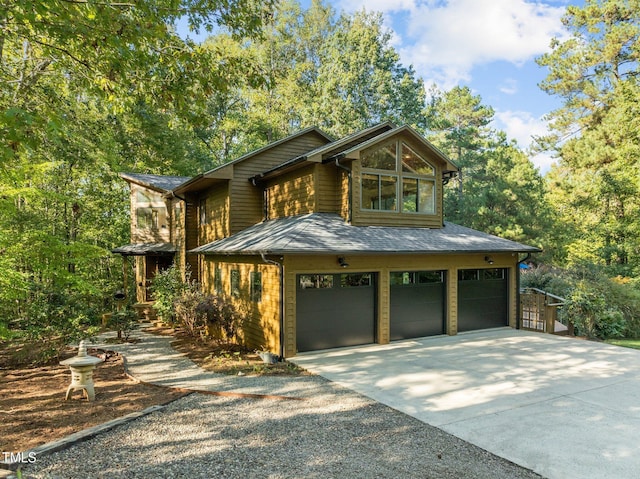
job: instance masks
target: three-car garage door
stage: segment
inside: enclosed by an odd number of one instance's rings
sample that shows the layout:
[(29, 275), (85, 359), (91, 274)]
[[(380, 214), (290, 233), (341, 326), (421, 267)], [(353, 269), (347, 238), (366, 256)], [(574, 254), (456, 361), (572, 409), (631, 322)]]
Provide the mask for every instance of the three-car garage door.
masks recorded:
[(391, 272), (390, 277), (390, 340), (398, 340), (444, 334), (445, 330), (445, 271), (417, 271), (413, 272)]
[(458, 332), (499, 327), (508, 325), (508, 270), (499, 268), (490, 269), (475, 269), (459, 270), (458, 275)]
[(296, 317), (296, 332), (297, 348), (299, 352), (375, 343), (375, 321), (376, 317), (375, 304), (375, 283), (376, 275), (372, 273), (350, 273), (346, 274), (297, 274)]

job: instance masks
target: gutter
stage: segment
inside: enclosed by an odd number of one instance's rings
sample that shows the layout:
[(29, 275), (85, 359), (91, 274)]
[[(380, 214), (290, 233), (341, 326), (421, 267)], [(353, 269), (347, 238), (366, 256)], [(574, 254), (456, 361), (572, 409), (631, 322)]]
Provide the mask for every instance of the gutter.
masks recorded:
[(335, 166), (347, 172), (348, 184), (348, 214), (347, 223), (351, 224), (352, 220), (352, 170), (344, 165), (340, 164), (340, 160), (344, 158), (345, 154), (343, 153), (335, 157)]
[(521, 260), (516, 263), (517, 272), (516, 270), (516, 289), (517, 297), (516, 306), (517, 310), (516, 321), (516, 329), (521, 329), (522, 318), (521, 317), (520, 291), (520, 283), (521, 285), (520, 276), (520, 265), (531, 258), (532, 254), (531, 252), (528, 252), (526, 256)]
[(284, 331), (284, 309), (285, 305), (284, 290), (284, 267), (283, 263), (266, 258), (265, 253), (261, 251), (260, 255), (262, 259), (265, 263), (274, 265), (279, 268), (280, 284), (280, 316), (279, 320), (280, 324), (280, 335), (279, 361), (284, 361), (284, 340), (285, 336)]

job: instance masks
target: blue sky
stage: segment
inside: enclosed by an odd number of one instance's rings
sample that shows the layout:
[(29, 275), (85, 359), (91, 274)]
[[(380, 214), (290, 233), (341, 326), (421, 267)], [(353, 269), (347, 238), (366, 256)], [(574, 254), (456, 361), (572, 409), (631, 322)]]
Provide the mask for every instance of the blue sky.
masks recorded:
[[(545, 114), (560, 106), (560, 100), (550, 96), (539, 89), (538, 84), (546, 77), (546, 71), (535, 64), (535, 58), (548, 51), (551, 38), (566, 38), (567, 34), (560, 21), (568, 5), (582, 5), (584, 0), (326, 0), (338, 12), (343, 11), (351, 13), (363, 9), (382, 12), (386, 26), (392, 31), (392, 44), (399, 53), (403, 64), (412, 65), (427, 86), (434, 84), (446, 91), (456, 85), (469, 86), (474, 93), (481, 96), (484, 104), (494, 107), (495, 113), (494, 127), (503, 130), (524, 149), (529, 147), (532, 135), (543, 135), (546, 131)], [(538, 155), (531, 159), (543, 174), (554, 160), (548, 155)], [(302, 7), (307, 7), (312, 0), (301, 0)]]
[[(469, 86), (474, 93), (481, 96), (484, 104), (492, 106), (495, 111), (494, 127), (506, 131), (509, 138), (517, 140), (521, 148), (529, 148), (532, 136), (546, 133), (545, 115), (561, 105), (560, 100), (544, 93), (537, 85), (546, 77), (546, 71), (535, 63), (535, 58), (549, 50), (551, 38), (566, 38), (567, 33), (560, 21), (568, 5), (582, 5), (584, 0), (329, 0), (337, 11), (353, 12), (365, 8), (369, 11), (379, 11), (383, 13), (386, 25), (393, 31), (393, 45), (400, 54), (402, 63), (413, 65), (417, 73), (428, 85), (433, 83), (445, 90), (457, 85)], [(531, 158), (542, 173), (546, 172), (554, 160), (548, 155), (539, 155)]]

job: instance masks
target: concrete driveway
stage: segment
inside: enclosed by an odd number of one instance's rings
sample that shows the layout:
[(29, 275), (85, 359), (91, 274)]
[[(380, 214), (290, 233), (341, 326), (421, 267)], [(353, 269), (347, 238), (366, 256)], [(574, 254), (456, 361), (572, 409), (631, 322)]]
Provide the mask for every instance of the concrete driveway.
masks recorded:
[(551, 479), (621, 478), (640, 478), (640, 351), (576, 339), (508, 329), (499, 329), (461, 334), (457, 336), (428, 338), (377, 345), (304, 353), (292, 359), (294, 363), (328, 379), (394, 408)]

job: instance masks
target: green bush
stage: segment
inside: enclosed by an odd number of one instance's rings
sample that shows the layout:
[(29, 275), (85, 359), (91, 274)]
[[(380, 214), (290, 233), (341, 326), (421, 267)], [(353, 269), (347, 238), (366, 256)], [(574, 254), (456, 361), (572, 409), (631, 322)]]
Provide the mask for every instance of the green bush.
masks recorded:
[(138, 318), (136, 311), (127, 306), (113, 313), (110, 319), (110, 324), (118, 333), (118, 338), (122, 338), (128, 340), (132, 330), (135, 328)]
[(158, 318), (163, 322), (169, 324), (174, 324), (175, 320), (175, 302), (184, 292), (188, 290), (189, 276), (187, 273), (187, 282), (183, 281), (181, 272), (174, 263), (169, 268), (156, 274), (151, 283), (150, 288), (154, 299), (153, 308), (156, 312)]
[(605, 268), (598, 265), (581, 264), (568, 269), (553, 268), (542, 266), (521, 273), (521, 283), (522, 287), (534, 287), (565, 298), (567, 302), (559, 312), (561, 319), (572, 322), (575, 326), (577, 334), (602, 339), (640, 336), (640, 291), (637, 280), (619, 277), (610, 278)]

